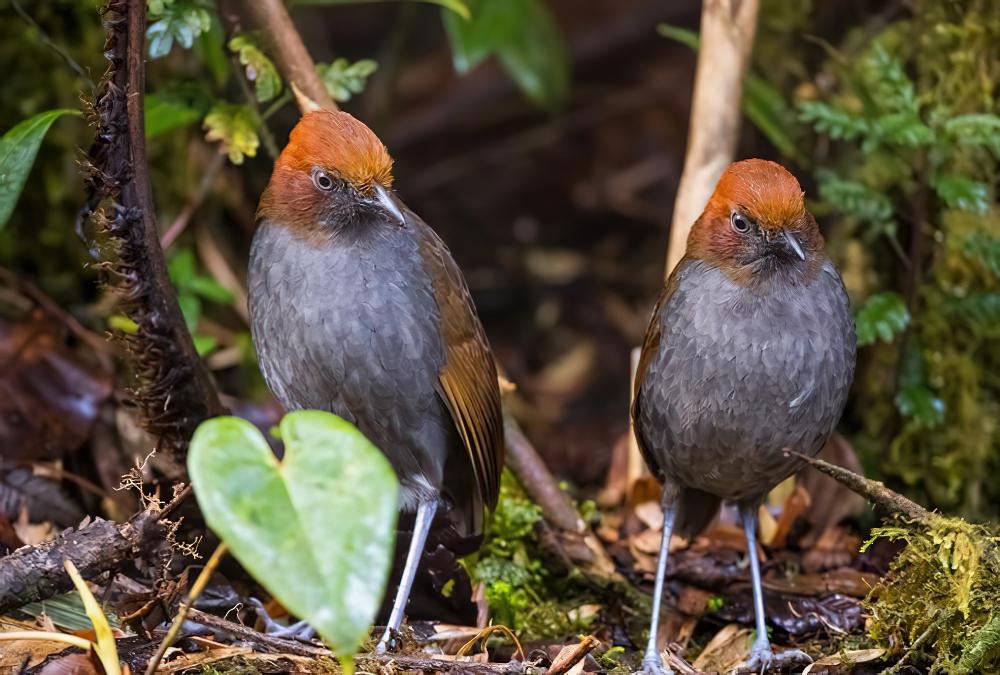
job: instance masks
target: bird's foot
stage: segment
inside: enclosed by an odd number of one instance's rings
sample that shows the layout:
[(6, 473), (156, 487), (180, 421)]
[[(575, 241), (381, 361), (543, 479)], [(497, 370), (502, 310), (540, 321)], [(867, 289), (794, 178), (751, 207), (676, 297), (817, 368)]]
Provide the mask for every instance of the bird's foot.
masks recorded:
[(674, 675), (674, 671), (666, 667), (659, 652), (654, 649), (647, 649), (644, 655), (639, 673), (642, 675)]
[(256, 598), (251, 597), (248, 602), (254, 607), (257, 614), (264, 624), (266, 634), (276, 637), (294, 639), (305, 642), (309, 642), (316, 637), (316, 630), (304, 620), (287, 626), (279, 623), (270, 617), (263, 604)]
[(796, 649), (791, 649), (775, 653), (767, 640), (754, 643), (749, 657), (746, 663), (739, 671), (745, 673), (765, 673), (774, 670), (782, 670), (791, 669), (797, 666), (805, 666), (812, 662), (812, 658), (803, 651)]
[(387, 626), (375, 648), (375, 654), (384, 654), (388, 652), (394, 652), (398, 650), (401, 642), (401, 636), (399, 632), (388, 627)]

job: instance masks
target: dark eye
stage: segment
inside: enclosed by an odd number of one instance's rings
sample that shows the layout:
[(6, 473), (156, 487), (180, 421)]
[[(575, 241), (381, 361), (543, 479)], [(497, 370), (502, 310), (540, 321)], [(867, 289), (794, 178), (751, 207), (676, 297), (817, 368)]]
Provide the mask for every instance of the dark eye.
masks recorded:
[(314, 184), (320, 189), (324, 191), (328, 191), (332, 189), (334, 184), (332, 178), (326, 173), (322, 171), (315, 171), (313, 175)]
[(731, 223), (734, 230), (739, 233), (747, 233), (751, 227), (751, 221), (741, 214), (737, 212), (733, 212), (731, 218)]

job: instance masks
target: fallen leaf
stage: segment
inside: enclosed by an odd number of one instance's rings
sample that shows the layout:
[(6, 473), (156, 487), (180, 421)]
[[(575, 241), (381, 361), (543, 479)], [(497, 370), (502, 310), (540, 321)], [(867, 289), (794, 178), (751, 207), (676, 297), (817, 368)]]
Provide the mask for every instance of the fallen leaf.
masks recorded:
[(750, 642), (751, 630), (736, 624), (729, 624), (724, 627), (711, 639), (692, 664), (695, 669), (710, 672), (727, 673), (733, 670), (746, 661), (750, 651)]
[(34, 667), (38, 665), (51, 655), (59, 653), (71, 648), (66, 643), (52, 640), (41, 640), (28, 639), (20, 640), (4, 641), (0, 650), (0, 672), (7, 673), (15, 673), (27, 661), (27, 667)]
[(865, 649), (848, 651), (823, 657), (813, 662), (804, 669), (802, 675), (807, 675), (812, 672), (814, 668), (818, 667), (839, 666), (845, 666), (849, 669), (854, 665), (873, 661), (879, 659), (885, 655), (886, 649)]
[(59, 658), (47, 664), (39, 673), (39, 675), (102, 675), (103, 671), (98, 666), (90, 654), (75, 653)]
[(68, 347), (60, 326), (47, 313), (37, 310), (18, 322), (0, 317), (0, 444), (7, 460), (57, 459), (80, 447), (89, 437), (101, 402), (108, 398), (112, 390), (112, 382), (108, 374), (88, 365)]

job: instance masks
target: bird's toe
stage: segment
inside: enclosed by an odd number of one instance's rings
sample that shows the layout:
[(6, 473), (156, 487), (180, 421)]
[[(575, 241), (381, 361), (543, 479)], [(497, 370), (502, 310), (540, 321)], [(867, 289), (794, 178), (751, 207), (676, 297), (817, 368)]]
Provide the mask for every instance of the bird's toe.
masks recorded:
[(806, 665), (812, 662), (812, 658), (802, 651), (797, 649), (792, 649), (774, 653), (769, 644), (759, 645), (755, 645), (746, 664), (738, 672), (745, 673), (765, 673), (775, 671), (783, 671)]
[(296, 639), (307, 643), (316, 637), (316, 630), (305, 621), (299, 621), (290, 625), (284, 625), (272, 619), (263, 604), (259, 599), (251, 597), (248, 602), (256, 611), (257, 615), (264, 624), (264, 632), (274, 637)]
[(661, 655), (655, 651), (647, 651), (644, 657), (641, 666), (641, 670), (637, 672), (642, 675), (674, 675), (674, 671), (666, 667), (663, 662)]

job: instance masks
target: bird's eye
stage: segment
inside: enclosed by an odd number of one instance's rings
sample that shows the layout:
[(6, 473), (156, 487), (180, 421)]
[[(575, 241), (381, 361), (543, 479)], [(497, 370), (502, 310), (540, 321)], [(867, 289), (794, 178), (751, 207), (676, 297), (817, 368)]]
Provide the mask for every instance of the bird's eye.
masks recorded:
[(741, 214), (734, 211), (731, 217), (731, 223), (734, 230), (739, 233), (746, 233), (750, 230), (751, 226), (750, 220)]
[(332, 178), (326, 173), (322, 171), (314, 171), (313, 178), (314, 184), (320, 189), (324, 191), (328, 191), (332, 189), (334, 184)]

